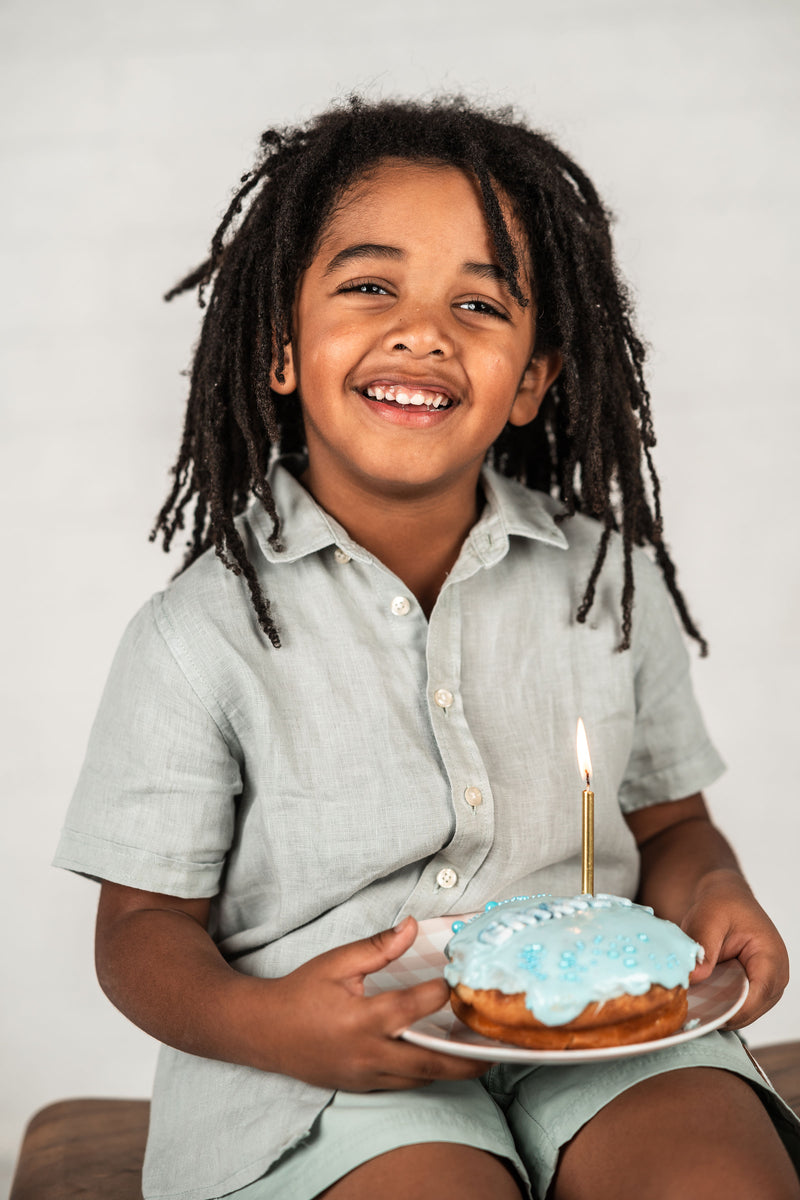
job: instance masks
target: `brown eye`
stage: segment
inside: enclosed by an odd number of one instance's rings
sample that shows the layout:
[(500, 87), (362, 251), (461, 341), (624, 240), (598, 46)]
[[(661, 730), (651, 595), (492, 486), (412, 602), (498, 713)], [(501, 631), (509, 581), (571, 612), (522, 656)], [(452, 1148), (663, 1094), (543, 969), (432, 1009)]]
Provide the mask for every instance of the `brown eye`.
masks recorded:
[(465, 310), (479, 314), (498, 318), (504, 320), (508, 320), (507, 315), (487, 301), (476, 298), (468, 300), (459, 303), (458, 307)]
[(358, 293), (366, 295), (388, 295), (388, 290), (381, 285), (373, 282), (362, 282), (364, 283), (347, 284), (340, 287), (336, 291), (342, 294), (354, 294)]

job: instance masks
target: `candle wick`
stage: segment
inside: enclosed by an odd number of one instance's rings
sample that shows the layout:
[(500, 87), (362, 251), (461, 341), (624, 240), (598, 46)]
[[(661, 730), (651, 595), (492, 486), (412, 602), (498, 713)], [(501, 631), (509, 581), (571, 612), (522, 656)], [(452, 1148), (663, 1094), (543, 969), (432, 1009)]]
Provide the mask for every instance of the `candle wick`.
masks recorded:
[(590, 787), (590, 774), (588, 770), (586, 770), (585, 774), (586, 782), (586, 786), (588, 790)]

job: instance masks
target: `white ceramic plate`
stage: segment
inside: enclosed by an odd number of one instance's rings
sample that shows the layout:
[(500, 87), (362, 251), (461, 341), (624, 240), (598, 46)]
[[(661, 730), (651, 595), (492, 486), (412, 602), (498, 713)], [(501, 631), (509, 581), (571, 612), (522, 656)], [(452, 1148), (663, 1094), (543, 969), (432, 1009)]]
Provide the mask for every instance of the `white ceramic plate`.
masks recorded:
[[(748, 979), (738, 959), (717, 964), (709, 979), (688, 988), (688, 1020), (682, 1030), (666, 1038), (624, 1046), (582, 1050), (528, 1050), (486, 1038), (464, 1025), (447, 1007), (415, 1023), (402, 1036), (412, 1043), (447, 1054), (492, 1062), (513, 1062), (551, 1064), (572, 1064), (639, 1055), (691, 1040), (723, 1025), (743, 1005), (748, 989)], [(413, 946), (398, 960), (366, 980), (367, 994), (410, 986), (442, 975), (445, 964), (444, 948), (452, 934), (452, 924), (456, 916), (420, 921), (418, 936)]]

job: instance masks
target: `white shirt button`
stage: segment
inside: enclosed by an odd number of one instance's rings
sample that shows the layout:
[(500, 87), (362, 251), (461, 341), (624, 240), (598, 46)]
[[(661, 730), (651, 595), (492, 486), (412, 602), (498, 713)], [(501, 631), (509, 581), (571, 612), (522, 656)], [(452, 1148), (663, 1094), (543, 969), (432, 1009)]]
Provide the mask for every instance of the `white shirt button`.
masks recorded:
[(351, 560), (351, 556), (343, 549), (339, 547), (335, 547), (334, 556), (336, 561), (341, 564), (346, 564)]
[(409, 612), (411, 607), (410, 602), (406, 596), (396, 596), (391, 603), (391, 610), (393, 614), (400, 616), (407, 615)]
[(471, 786), (465, 789), (464, 796), (467, 803), (474, 808), (480, 806), (483, 801), (482, 791), (477, 787)]
[(436, 881), (439, 886), (446, 889), (452, 888), (457, 883), (458, 877), (456, 871), (450, 867), (445, 867), (440, 870), (436, 877)]
[(449, 708), (453, 703), (454, 698), (452, 692), (446, 689), (440, 688), (435, 691), (434, 696), (434, 700), (437, 705), (442, 708), (445, 709)]

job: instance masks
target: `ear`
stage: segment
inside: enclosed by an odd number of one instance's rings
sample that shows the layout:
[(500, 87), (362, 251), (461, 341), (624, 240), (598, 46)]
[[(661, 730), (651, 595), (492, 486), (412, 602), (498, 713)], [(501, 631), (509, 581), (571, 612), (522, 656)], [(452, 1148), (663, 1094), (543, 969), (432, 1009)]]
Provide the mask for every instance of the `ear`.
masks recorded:
[(282, 381), (277, 378), (274, 364), (270, 374), (270, 385), (273, 390), (283, 395), (288, 395), (295, 391), (297, 386), (297, 378), (293, 360), (292, 343), (287, 343), (284, 347), (284, 365)]
[(522, 426), (532, 421), (537, 414), (546, 393), (561, 371), (563, 360), (561, 354), (554, 350), (537, 356), (533, 358), (526, 369), (518, 389), (508, 420), (511, 425)]

